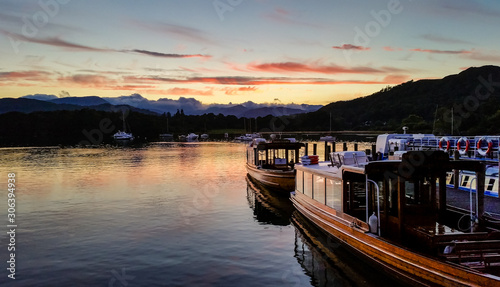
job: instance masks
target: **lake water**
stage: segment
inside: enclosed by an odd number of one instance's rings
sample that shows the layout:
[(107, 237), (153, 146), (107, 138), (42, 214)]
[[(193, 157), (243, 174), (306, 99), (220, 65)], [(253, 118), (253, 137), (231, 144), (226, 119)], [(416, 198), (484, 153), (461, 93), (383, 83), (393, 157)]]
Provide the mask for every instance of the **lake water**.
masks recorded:
[[(293, 207), (287, 198), (278, 196), (247, 182), (245, 166), (245, 145), (233, 143), (156, 143), (143, 148), (106, 148), (86, 149), (34, 148), (0, 149), (0, 197), (4, 202), (0, 211), (2, 222), (0, 240), (0, 257), (2, 262), (0, 285), (25, 286), (384, 286), (394, 286), (394, 282), (361, 263), (328, 238), (302, 226), (300, 218), (294, 215), (292, 220)], [(7, 264), (9, 239), (7, 233), (7, 188), (8, 174), (14, 172), (16, 182), (16, 281), (8, 278)]]

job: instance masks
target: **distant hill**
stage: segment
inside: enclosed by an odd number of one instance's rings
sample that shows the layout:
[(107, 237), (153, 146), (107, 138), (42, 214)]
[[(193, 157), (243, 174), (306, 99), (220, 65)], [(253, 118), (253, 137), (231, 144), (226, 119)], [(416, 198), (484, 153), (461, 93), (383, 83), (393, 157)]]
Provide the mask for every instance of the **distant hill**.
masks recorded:
[(69, 110), (74, 110), (81, 109), (81, 106), (64, 104), (58, 104), (46, 101), (37, 100), (33, 99), (21, 98), (4, 98), (0, 100), (0, 113), (15, 112), (29, 113), (37, 111), (46, 111)]
[(83, 106), (93, 106), (105, 104), (109, 104), (109, 102), (99, 97), (95, 96), (88, 96), (84, 97), (68, 97), (53, 99), (49, 101), (58, 104), (67, 104)]
[(384, 88), (380, 91), (368, 96), (348, 101), (333, 102), (315, 112), (295, 117), (289, 128), (296, 130), (311, 128), (321, 130), (328, 130), (330, 121), (330, 113), (332, 120), (332, 130), (393, 130), (401, 133), (401, 127), (405, 125), (409, 127), (411, 132), (433, 132), (437, 134), (451, 134), (453, 108), (453, 134), (476, 134), (481, 133), (500, 134), (500, 67), (496, 66), (471, 67), (458, 74), (448, 76), (441, 79), (410, 81), (397, 86)]
[[(147, 110), (159, 114), (167, 113), (174, 114), (181, 110), (186, 115), (200, 115), (213, 113), (214, 114), (233, 115), (239, 117), (250, 117), (254, 118), (259, 116), (263, 117), (268, 115), (277, 116), (290, 115), (300, 113), (305, 113), (318, 110), (322, 105), (294, 104), (285, 104), (281, 105), (271, 104), (259, 104), (249, 101), (242, 104), (213, 104), (205, 105), (193, 98), (189, 98), (181, 97), (176, 100), (164, 98), (156, 100), (150, 100), (138, 94), (133, 94), (128, 96), (112, 97), (108, 97), (104, 98), (96, 96), (76, 97), (64, 97), (60, 98), (54, 95), (42, 94), (36, 94), (20, 97), (20, 99), (27, 99), (43, 101), (58, 104), (74, 105), (95, 108), (100, 105), (107, 104), (118, 106), (129, 106), (146, 111)], [(32, 111), (43, 111), (49, 107), (45, 105), (40, 105), (41, 109)], [(76, 107), (69, 107), (68, 110), (72, 110)], [(59, 110), (60, 107), (54, 109)], [(4, 112), (8, 111), (4, 108)]]
[[(0, 114), (11, 112), (31, 113), (34, 112), (61, 111), (72, 111), (84, 109), (89, 109), (106, 112), (117, 112), (124, 108), (135, 112), (139, 112), (144, 114), (157, 115), (157, 113), (147, 110), (137, 108), (126, 105), (112, 105), (106, 102), (101, 104), (84, 106), (83, 105), (60, 103), (55, 103), (51, 101), (38, 100), (25, 98), (4, 98), (0, 100)], [(91, 101), (97, 103), (101, 101), (95, 99), (90, 99), (90, 100), (80, 102), (82, 103), (87, 102), (89, 105)], [(71, 100), (67, 102), (79, 102), (77, 101)]]
[(278, 116), (291, 115), (297, 114), (304, 113), (304, 110), (282, 107), (261, 107), (263, 108), (259, 108), (248, 110), (242, 113), (241, 116), (249, 118), (264, 117), (268, 115)]

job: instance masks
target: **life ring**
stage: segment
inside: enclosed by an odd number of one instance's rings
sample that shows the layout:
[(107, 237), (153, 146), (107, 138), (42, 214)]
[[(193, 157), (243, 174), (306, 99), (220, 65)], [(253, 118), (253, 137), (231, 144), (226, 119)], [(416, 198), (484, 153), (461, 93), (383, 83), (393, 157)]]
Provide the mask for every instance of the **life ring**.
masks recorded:
[[(450, 149), (451, 144), (449, 139), (446, 137), (442, 137), (444, 138), (441, 138), (438, 144), (440, 150), (442, 150), (448, 152)], [(446, 142), (446, 147), (444, 150), (443, 147), (443, 142)]]
[[(482, 137), (478, 140), (477, 145), (477, 152), (482, 156), (486, 156), (490, 154), (491, 153), (493, 144), (491, 140), (484, 137)], [(486, 141), (487, 145), (487, 149), (485, 151), (482, 147), (484, 141)]]
[[(466, 155), (470, 148), (470, 144), (469, 140), (465, 137), (461, 137), (457, 142), (457, 150), (459, 151), (460, 155)], [(461, 149), (462, 145), (465, 141), (465, 149), (463, 150)]]

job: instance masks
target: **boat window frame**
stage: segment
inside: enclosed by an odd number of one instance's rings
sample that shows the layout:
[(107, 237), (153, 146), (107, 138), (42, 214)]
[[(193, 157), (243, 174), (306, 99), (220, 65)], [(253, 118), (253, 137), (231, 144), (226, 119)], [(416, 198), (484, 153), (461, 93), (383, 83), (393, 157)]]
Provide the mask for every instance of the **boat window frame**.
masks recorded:
[[(326, 204), (326, 178), (323, 176), (315, 174), (313, 174), (313, 199), (323, 204)], [(322, 183), (317, 180), (321, 178)]]
[[(300, 192), (300, 193), (304, 194), (304, 171), (300, 170), (296, 170), (296, 191)], [(300, 181), (300, 185), (299, 183)], [(299, 188), (300, 186), (300, 190)]]

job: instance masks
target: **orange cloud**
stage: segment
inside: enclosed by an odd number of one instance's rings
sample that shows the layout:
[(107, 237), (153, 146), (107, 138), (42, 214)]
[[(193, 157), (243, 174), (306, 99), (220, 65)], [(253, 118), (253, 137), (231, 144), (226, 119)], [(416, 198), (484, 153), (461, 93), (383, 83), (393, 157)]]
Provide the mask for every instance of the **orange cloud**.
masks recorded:
[(400, 84), (404, 82), (407, 82), (410, 78), (410, 76), (406, 75), (387, 75), (383, 80), (384, 83), (391, 84)]
[(332, 46), (333, 49), (347, 50), (351, 50), (366, 51), (371, 49), (368, 47), (358, 46), (350, 44), (344, 44), (341, 46)]
[(415, 49), (410, 49), (410, 51), (423, 52), (427, 53), (444, 54), (468, 54), (472, 53), (472, 51), (462, 50), (444, 50), (426, 49), (421, 49), (417, 48)]
[(247, 87), (241, 87), (237, 88), (227, 87), (222, 90), (226, 92), (224, 93), (227, 95), (236, 95), (241, 94), (238, 92), (254, 92), (258, 90), (258, 88), (254, 86), (249, 86)]
[(382, 48), (386, 51), (401, 51), (404, 49), (400, 48), (396, 48), (388, 46), (386, 46)]

